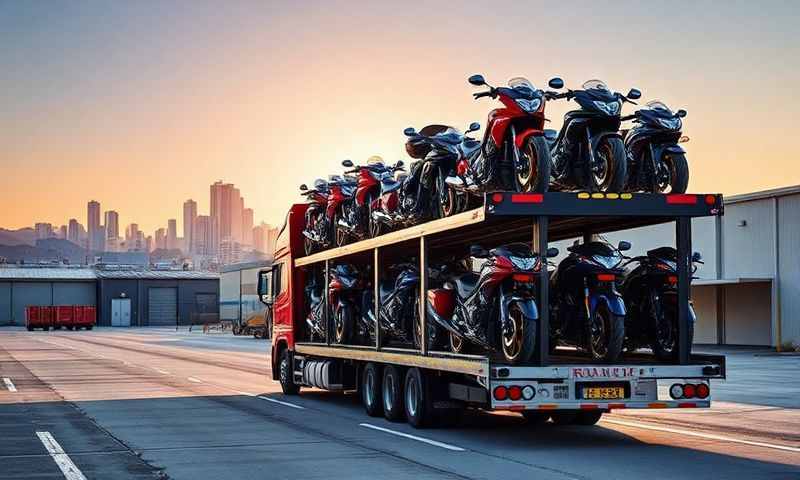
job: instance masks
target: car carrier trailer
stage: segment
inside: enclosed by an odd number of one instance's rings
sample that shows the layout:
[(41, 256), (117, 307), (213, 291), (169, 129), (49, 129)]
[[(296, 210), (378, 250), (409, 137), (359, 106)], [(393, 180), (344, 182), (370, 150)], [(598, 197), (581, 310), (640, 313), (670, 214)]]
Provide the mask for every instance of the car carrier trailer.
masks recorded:
[[(359, 391), (368, 413), (423, 426), (468, 406), (485, 409), (518, 411), (533, 419), (551, 418), (557, 423), (595, 423), (605, 411), (624, 408), (708, 408), (711, 402), (710, 380), (725, 378), (725, 356), (692, 354), (688, 336), (691, 269), (691, 218), (723, 214), (721, 194), (661, 194), (562, 192), (537, 193), (487, 192), (483, 207), (307, 256), (303, 254), (302, 233), (306, 205), (298, 204), (291, 207), (277, 241), (273, 267), (260, 273), (258, 293), (273, 313), (272, 378), (280, 381), (284, 393), (296, 394), (301, 386), (343, 391)], [(374, 298), (379, 300), (378, 284), (381, 270), (388, 261), (415, 257), (420, 265), (420, 299), (426, 299), (429, 261), (445, 253), (468, 252), (470, 244), (494, 245), (513, 242), (528, 242), (534, 251), (543, 255), (549, 242), (577, 237), (589, 242), (593, 235), (674, 221), (677, 254), (678, 350), (676, 361), (665, 363), (646, 353), (626, 353), (616, 364), (599, 364), (573, 353), (549, 353), (549, 269), (540, 268), (536, 294), (539, 313), (536, 356), (524, 365), (507, 365), (490, 355), (456, 354), (431, 348), (426, 338), (417, 349), (388, 347), (377, 324), (374, 345), (343, 345), (332, 342), (332, 318), (326, 304), (327, 340), (314, 343), (301, 341), (306, 309), (303, 289), (313, 267), (324, 271), (324, 292), (328, 292), (329, 270), (337, 261), (372, 265)], [(420, 301), (421, 332), (428, 332), (425, 303)]]

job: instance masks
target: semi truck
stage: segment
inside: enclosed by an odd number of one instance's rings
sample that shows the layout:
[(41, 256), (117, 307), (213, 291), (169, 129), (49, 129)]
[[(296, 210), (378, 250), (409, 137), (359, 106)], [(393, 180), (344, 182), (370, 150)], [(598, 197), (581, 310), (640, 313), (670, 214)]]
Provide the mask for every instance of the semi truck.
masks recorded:
[[(592, 425), (605, 413), (615, 409), (709, 408), (711, 404), (711, 380), (725, 378), (725, 356), (691, 353), (690, 329), (694, 320), (690, 304), (690, 285), (692, 273), (691, 226), (692, 218), (723, 215), (723, 200), (720, 194), (669, 194), (561, 192), (534, 193), (494, 192), (486, 194), (481, 207), (343, 246), (305, 255), (302, 234), (306, 204), (292, 205), (277, 240), (273, 266), (259, 273), (258, 294), (272, 314), (271, 377), (279, 382), (285, 395), (296, 395), (302, 387), (358, 393), (368, 416), (384, 416), (391, 421), (406, 421), (419, 428), (456, 418), (466, 408), (518, 412), (532, 421)], [(488, 350), (456, 353), (422, 340), (417, 349), (390, 344), (377, 323), (374, 329), (374, 344), (341, 344), (334, 341), (328, 294), (323, 295), (325, 321), (328, 325), (326, 338), (309, 341), (305, 326), (309, 308), (305, 291), (314, 271), (322, 271), (323, 292), (328, 292), (329, 271), (342, 261), (360, 265), (372, 276), (373, 299), (381, 298), (377, 287), (383, 270), (394, 261), (417, 261), (420, 273), (418, 298), (425, 299), (431, 284), (429, 267), (439, 259), (461, 253), (468, 255), (472, 244), (491, 247), (512, 242), (524, 242), (543, 258), (550, 242), (571, 239), (587, 242), (601, 234), (670, 222), (674, 223), (677, 258), (677, 352), (672, 361), (659, 360), (647, 351), (627, 352), (611, 365), (595, 362), (577, 350), (550, 346), (550, 271), (540, 267), (535, 285), (538, 310), (534, 356), (523, 364), (510, 364)], [(417, 304), (421, 332), (428, 332), (429, 313), (423, 300)], [(379, 319), (377, 301), (374, 318)]]

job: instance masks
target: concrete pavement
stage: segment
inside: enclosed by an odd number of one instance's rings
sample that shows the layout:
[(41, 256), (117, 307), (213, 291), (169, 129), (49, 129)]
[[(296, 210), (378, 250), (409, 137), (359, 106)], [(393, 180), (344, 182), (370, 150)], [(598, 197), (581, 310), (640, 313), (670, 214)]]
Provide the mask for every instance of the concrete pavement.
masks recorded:
[[(738, 398), (734, 364), (728, 383), (711, 391), (727, 400), (711, 410), (626, 412), (607, 416), (597, 427), (531, 427), (519, 415), (470, 412), (457, 428), (416, 430), (407, 425), (368, 417), (353, 397), (311, 390), (293, 398), (281, 395), (277, 384), (268, 379), (267, 343), (250, 338), (155, 330), (98, 330), (91, 332), (26, 332), (0, 329), (0, 376), (13, 380), (19, 392), (0, 387), (0, 478), (66, 478), (34, 432), (48, 428), (85, 478), (291, 478), (521, 478), (570, 479), (609, 478), (800, 478), (800, 422), (794, 393), (799, 381), (783, 377), (794, 360), (770, 356), (767, 371), (775, 371), (787, 390), (746, 405), (728, 401)], [(762, 360), (742, 359), (743, 382), (757, 381)]]

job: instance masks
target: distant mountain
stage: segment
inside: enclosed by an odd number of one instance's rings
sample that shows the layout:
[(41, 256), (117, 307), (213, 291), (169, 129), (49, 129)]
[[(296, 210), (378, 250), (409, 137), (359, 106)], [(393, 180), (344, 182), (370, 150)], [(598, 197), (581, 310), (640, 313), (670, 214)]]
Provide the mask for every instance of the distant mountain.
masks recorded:
[(36, 234), (34, 229), (30, 228), (24, 228), (16, 230), (12, 230), (0, 228), (0, 245), (5, 245), (9, 246), (22, 245), (35, 246), (36, 242)]
[(53, 262), (59, 262), (66, 261), (71, 264), (80, 264), (85, 262), (86, 256), (86, 252), (81, 248), (67, 240), (51, 238), (36, 241), (36, 246), (26, 245), (0, 245), (0, 257), (4, 257), (8, 263), (17, 263), (21, 262), (28, 263)]

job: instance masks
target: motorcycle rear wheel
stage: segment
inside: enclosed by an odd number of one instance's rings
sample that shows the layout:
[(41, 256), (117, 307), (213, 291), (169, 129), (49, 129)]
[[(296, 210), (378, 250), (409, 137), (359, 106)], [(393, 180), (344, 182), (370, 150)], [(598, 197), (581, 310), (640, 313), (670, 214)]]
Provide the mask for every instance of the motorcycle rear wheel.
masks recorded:
[(512, 303), (509, 308), (509, 318), (511, 331), (507, 332), (500, 332), (500, 338), (501, 348), (505, 361), (512, 365), (527, 362), (531, 357), (535, 348), (536, 331), (533, 320), (526, 317), (517, 303)]
[(354, 327), (353, 322), (353, 317), (352, 312), (348, 309), (340, 307), (336, 309), (334, 318), (335, 324), (335, 339), (337, 344), (345, 344), (350, 343)]
[(535, 192), (539, 193), (548, 191), (550, 180), (551, 154), (544, 138), (540, 136), (530, 136), (525, 142), (520, 151), (520, 155), (527, 159), (527, 165), (524, 172), (516, 171), (517, 187), (519, 191), (526, 192)]
[(600, 303), (594, 313), (592, 320), (588, 337), (589, 341), (588, 348), (593, 360), (609, 363), (616, 361), (620, 356), (622, 352), (624, 339), (624, 316), (617, 315), (613, 314), (605, 303)]
[(443, 174), (437, 177), (437, 192), (438, 200), (435, 209), (438, 218), (443, 218), (451, 216), (458, 213), (459, 201), (458, 195), (456, 191), (445, 183)]
[[(677, 311), (673, 308), (667, 308), (663, 305), (656, 310), (656, 316), (653, 320), (653, 337), (651, 341), (651, 347), (654, 354), (659, 361), (675, 361), (678, 357), (678, 349), (679, 335), (677, 327)], [(691, 348), (693, 342), (694, 330), (694, 323), (689, 320), (688, 331), (688, 344)]]

